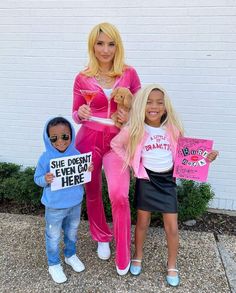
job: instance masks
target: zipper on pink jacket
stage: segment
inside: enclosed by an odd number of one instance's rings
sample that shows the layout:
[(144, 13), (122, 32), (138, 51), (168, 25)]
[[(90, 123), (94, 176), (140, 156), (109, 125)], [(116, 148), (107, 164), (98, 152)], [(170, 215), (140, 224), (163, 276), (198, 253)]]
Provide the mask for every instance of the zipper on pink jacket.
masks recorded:
[(110, 106), (111, 100), (108, 100), (108, 107), (107, 114), (107, 118), (110, 118)]

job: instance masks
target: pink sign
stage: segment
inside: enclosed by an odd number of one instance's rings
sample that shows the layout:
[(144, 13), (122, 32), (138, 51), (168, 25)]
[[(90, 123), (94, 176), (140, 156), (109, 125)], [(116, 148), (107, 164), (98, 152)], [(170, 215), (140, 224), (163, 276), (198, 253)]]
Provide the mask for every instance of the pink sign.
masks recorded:
[(207, 157), (208, 153), (212, 150), (213, 142), (212, 140), (208, 140), (195, 138), (180, 137), (178, 141), (175, 164), (174, 167), (174, 177), (184, 179), (197, 181), (206, 182), (208, 174), (209, 162), (206, 157)]

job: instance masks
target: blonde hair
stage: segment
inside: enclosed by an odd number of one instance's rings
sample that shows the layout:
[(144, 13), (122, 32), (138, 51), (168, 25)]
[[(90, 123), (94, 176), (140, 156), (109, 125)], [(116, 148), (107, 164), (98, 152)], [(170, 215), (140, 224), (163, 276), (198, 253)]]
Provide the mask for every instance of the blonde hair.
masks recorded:
[(171, 137), (174, 141), (177, 141), (178, 137), (176, 133), (175, 129), (179, 130), (179, 134), (183, 136), (184, 130), (182, 124), (178, 117), (173, 107), (170, 99), (167, 93), (164, 88), (157, 84), (151, 84), (139, 90), (134, 99), (130, 114), (130, 117), (127, 125), (129, 129), (130, 136), (126, 152), (126, 165), (128, 165), (132, 159), (134, 155), (135, 151), (143, 136), (145, 131), (145, 117), (147, 101), (149, 96), (152, 91), (157, 90), (163, 93), (164, 97), (164, 102), (166, 113), (162, 116), (161, 121), (161, 127), (164, 127), (169, 130)]
[(97, 25), (91, 30), (91, 31), (88, 38), (88, 50), (89, 58), (88, 67), (83, 73), (88, 76), (94, 76), (98, 74), (99, 68), (99, 63), (95, 55), (94, 48), (96, 42), (98, 37), (101, 32), (105, 33), (106, 35), (114, 41), (116, 47), (115, 58), (114, 56), (113, 66), (109, 74), (111, 76), (119, 76), (121, 75), (123, 71), (125, 66), (126, 66), (124, 62), (124, 52), (123, 43), (119, 32), (115, 26), (109, 23), (101, 23)]

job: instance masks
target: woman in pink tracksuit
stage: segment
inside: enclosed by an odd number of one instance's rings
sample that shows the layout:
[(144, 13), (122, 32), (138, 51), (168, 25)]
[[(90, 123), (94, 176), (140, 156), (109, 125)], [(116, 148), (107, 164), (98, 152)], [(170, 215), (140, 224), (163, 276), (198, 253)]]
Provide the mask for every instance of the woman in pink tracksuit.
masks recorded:
[[(90, 227), (90, 231), (93, 239), (98, 242), (97, 254), (99, 258), (104, 260), (109, 259), (111, 253), (109, 243), (112, 239), (112, 233), (106, 221), (103, 204), (102, 195), (102, 181), (101, 172), (103, 167), (107, 181), (110, 201), (111, 201), (113, 224), (113, 231), (116, 247), (116, 267), (118, 275), (124, 275), (128, 272), (130, 264), (130, 227), (131, 223), (130, 218), (130, 210), (128, 197), (130, 176), (128, 169), (124, 170), (123, 165), (123, 161), (110, 149), (110, 141), (119, 131), (111, 119), (111, 115), (117, 110), (117, 105), (111, 97), (112, 90), (118, 87), (124, 87), (134, 95), (140, 88), (140, 81), (135, 69), (129, 66), (124, 63), (124, 51), (121, 38), (119, 32), (112, 24), (106, 23), (101, 23), (94, 27), (89, 35), (88, 44), (89, 60), (88, 67), (76, 76), (74, 84), (74, 94), (72, 115), (75, 122), (81, 125), (76, 138), (76, 146), (81, 153), (92, 151), (94, 169), (91, 182), (86, 184), (86, 196), (87, 210)], [(90, 104), (86, 104), (83, 90), (89, 90), (94, 91), (95, 95)], [(128, 121), (128, 113), (119, 109), (118, 116), (118, 120), (122, 123)]]

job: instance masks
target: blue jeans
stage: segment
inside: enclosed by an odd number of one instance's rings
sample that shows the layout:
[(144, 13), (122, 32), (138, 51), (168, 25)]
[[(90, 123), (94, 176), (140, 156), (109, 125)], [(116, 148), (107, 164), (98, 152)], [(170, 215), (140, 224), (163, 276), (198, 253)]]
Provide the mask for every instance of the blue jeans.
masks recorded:
[(81, 204), (80, 204), (70, 208), (60, 209), (45, 208), (45, 213), (46, 229), (45, 233), (46, 243), (46, 250), (48, 261), (48, 266), (56, 265), (60, 263), (60, 245), (61, 235), (62, 229), (64, 232), (64, 242), (65, 246), (64, 249), (64, 253), (65, 257), (69, 258), (76, 253), (76, 247), (78, 228), (80, 222), (81, 208)]

